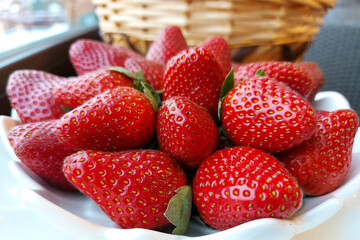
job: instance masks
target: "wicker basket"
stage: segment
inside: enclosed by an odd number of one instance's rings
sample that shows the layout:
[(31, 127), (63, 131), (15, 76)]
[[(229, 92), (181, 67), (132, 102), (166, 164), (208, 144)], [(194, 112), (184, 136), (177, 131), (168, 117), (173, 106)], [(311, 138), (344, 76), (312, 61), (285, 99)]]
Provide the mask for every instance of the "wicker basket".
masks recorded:
[(104, 41), (115, 45), (120, 44), (126, 45), (139, 51), (145, 53), (151, 43), (166, 25), (176, 25), (180, 27), (190, 46), (195, 46), (210, 35), (218, 35), (224, 37), (228, 42), (233, 51), (233, 58), (240, 62), (247, 62), (261, 60), (286, 60), (293, 61), (300, 60), (303, 54), (319, 30), (319, 25), (323, 24), (323, 18), (329, 8), (334, 6), (336, 0), (209, 0), (92, 0), (96, 8), (96, 13), (99, 19), (99, 25)]

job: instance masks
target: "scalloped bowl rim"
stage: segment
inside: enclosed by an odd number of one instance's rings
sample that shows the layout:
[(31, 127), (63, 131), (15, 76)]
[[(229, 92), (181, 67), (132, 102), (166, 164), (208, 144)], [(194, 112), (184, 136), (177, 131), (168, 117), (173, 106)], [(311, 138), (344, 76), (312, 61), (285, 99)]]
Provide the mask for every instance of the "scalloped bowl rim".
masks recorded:
[[(140, 229), (122, 229), (114, 224), (89, 198), (80, 194), (76, 195), (65, 193), (50, 187), (26, 167), (16, 156), (7, 139), (7, 134), (11, 127), (20, 123), (14, 111), (12, 117), (0, 116), (0, 137), (4, 146), (11, 156), (8, 165), (9, 169), (19, 182), (19, 198), (32, 210), (38, 215), (43, 217), (52, 225), (66, 230), (73, 236), (78, 238), (115, 240), (116, 239), (155, 239), (177, 239), (181, 240), (190, 239), (240, 239), (244, 240), (259, 239), (290, 239), (297, 234), (313, 229), (333, 216), (341, 209), (344, 201), (350, 197), (360, 189), (360, 133), (356, 134), (353, 150), (353, 157), (351, 169), (348, 178), (340, 188), (328, 194), (318, 197), (305, 197), (304, 206), (296, 215), (289, 219), (277, 219), (267, 218), (255, 220), (224, 231), (217, 231), (204, 226), (194, 221), (190, 223), (189, 230), (185, 236), (177, 236), (152, 230)], [(315, 109), (332, 111), (338, 109), (350, 109), (350, 104), (342, 94), (334, 91), (324, 91), (317, 94), (313, 103)], [(81, 209), (87, 211), (86, 205), (90, 209), (85, 216)]]

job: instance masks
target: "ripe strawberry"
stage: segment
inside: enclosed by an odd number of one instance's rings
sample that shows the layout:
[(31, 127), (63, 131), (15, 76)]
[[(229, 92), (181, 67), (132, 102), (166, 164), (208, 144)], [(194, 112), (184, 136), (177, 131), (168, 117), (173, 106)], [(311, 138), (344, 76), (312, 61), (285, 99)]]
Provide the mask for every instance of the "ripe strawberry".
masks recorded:
[(225, 98), (222, 105), (222, 123), (225, 134), (234, 145), (240, 145), (249, 146), (260, 149), (267, 152), (276, 152), (286, 150), (310, 138), (315, 131), (316, 115), (310, 104), (308, 102), (282, 83), (267, 77), (258, 77), (243, 81), (231, 90)]
[(115, 223), (124, 228), (135, 228), (158, 229), (171, 225), (164, 215), (170, 199), (175, 195), (175, 190), (186, 184), (185, 174), (178, 164), (166, 154), (162, 152), (154, 150), (131, 150), (127, 151), (113, 153), (107, 152), (83, 151), (77, 153), (66, 158), (63, 169), (66, 176), (77, 188), (96, 202), (102, 209)]
[(58, 134), (62, 142), (74, 148), (81, 150), (89, 150), (112, 151), (140, 148), (147, 144), (154, 136), (156, 129), (156, 123), (155, 114), (149, 101), (144, 94), (133, 88), (125, 87), (120, 87), (115, 89), (110, 90), (98, 95), (87, 102), (68, 113), (61, 118), (58, 127)]
[(219, 65), (212, 55), (208, 51), (203, 48), (198, 47), (193, 49), (188, 49), (183, 51), (171, 59), (167, 65), (165, 72), (163, 83), (163, 96), (165, 100), (173, 96), (184, 96), (203, 107), (215, 118), (217, 115), (217, 109), (220, 96), (220, 91), (223, 80), (222, 72)]
[(235, 74), (235, 86), (239, 83), (244, 80), (254, 77), (257, 70), (262, 69), (266, 76), (273, 78), (284, 83), (297, 92), (306, 99), (310, 101), (313, 100), (313, 97), (322, 85), (322, 82), (317, 79), (312, 77), (305, 69), (294, 63), (290, 62), (285, 62), (270, 61), (266, 62), (257, 62), (253, 63), (245, 64), (237, 68)]
[(299, 67), (309, 74), (309, 75), (312, 80), (312, 85), (311, 90), (307, 98), (309, 101), (313, 100), (315, 96), (323, 85), (324, 83), (324, 77), (321, 69), (317, 63), (313, 62), (299, 62), (301, 63), (297, 63), (294, 65)]
[(54, 86), (53, 95), (57, 102), (61, 104), (72, 108), (76, 108), (97, 95), (110, 89), (113, 89), (121, 86), (134, 87), (133, 81), (128, 77), (118, 72), (105, 69), (101, 69), (81, 75), (77, 77), (70, 78), (66, 81), (63, 82), (56, 87)]
[(359, 121), (355, 112), (351, 110), (337, 110), (332, 112), (326, 112), (324, 111), (318, 112), (318, 121), (316, 125), (316, 131), (313, 137), (300, 145), (279, 154), (279, 158), (292, 175), (296, 178), (299, 184), (307, 195), (320, 195), (328, 193), (339, 187), (344, 181), (349, 171), (352, 158), (352, 149), (354, 138), (358, 128)]
[(23, 123), (51, 120), (60, 118), (65, 113), (60, 104), (56, 102), (52, 94), (52, 89), (59, 84), (66, 81), (66, 78), (60, 77), (52, 74), (37, 70), (17, 70), (10, 75), (7, 85), (7, 94), (12, 106), (16, 111)]
[(220, 66), (223, 73), (223, 79), (224, 79), (231, 69), (231, 49), (230, 47), (224, 38), (217, 36), (212, 36), (204, 40), (199, 46), (204, 48), (210, 52), (215, 58), (218, 62)]
[(69, 53), (70, 59), (78, 75), (80, 75), (110, 66), (124, 66), (124, 63), (127, 58), (136, 56), (140, 58), (144, 58), (141, 55), (134, 52), (133, 51), (122, 46), (115, 47), (109, 44), (102, 42), (93, 40), (85, 39), (81, 39), (74, 42), (70, 47)]
[(172, 97), (166, 100), (161, 107), (158, 115), (157, 128), (157, 133), (159, 145), (162, 150), (167, 153), (173, 158), (179, 162), (182, 167), (192, 169), (197, 168), (202, 160), (216, 150), (218, 143), (219, 136), (217, 127), (214, 121), (207, 111), (202, 107), (184, 97), (179, 96), (175, 97)]
[(51, 120), (42, 122), (24, 124), (13, 127), (10, 131), (8, 137), (10, 143), (13, 148), (16, 155), (24, 164), (36, 174), (52, 186), (62, 189), (71, 190), (75, 189), (71, 183), (65, 178), (62, 169), (63, 162), (66, 157), (74, 153), (76, 151), (61, 143), (56, 135), (57, 127), (57, 120)]
[(149, 48), (147, 53), (145, 57), (148, 60), (153, 61), (159, 64), (165, 65), (172, 57), (176, 55), (180, 52), (188, 48), (186, 41), (184, 37), (180, 28), (176, 26), (169, 26), (163, 29)]
[(194, 178), (193, 187), (194, 202), (202, 219), (208, 224), (217, 229), (224, 230), (255, 219), (271, 217), (272, 218), (286, 218), (291, 216), (299, 209), (302, 204), (302, 193), (300, 188), (292, 177), (286, 170), (282, 164), (270, 155), (257, 149), (246, 147), (234, 147), (218, 151), (203, 160)]
[(124, 67), (128, 70), (134, 74), (135, 74), (140, 70), (142, 74), (145, 78), (148, 84), (154, 88), (156, 90), (162, 90), (163, 82), (164, 69), (164, 65), (154, 62), (149, 60), (143, 59), (128, 58), (125, 62)]

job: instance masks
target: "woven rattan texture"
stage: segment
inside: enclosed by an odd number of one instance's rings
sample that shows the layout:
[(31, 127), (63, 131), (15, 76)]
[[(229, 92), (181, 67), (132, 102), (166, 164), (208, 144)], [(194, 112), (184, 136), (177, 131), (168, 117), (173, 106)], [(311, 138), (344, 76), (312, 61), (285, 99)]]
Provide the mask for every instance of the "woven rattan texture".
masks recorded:
[(225, 38), (233, 50), (243, 47), (282, 45), (293, 43), (309, 43), (319, 31), (319, 27), (323, 22), (323, 18), (329, 8), (334, 6), (336, 0), (214, 0), (210, 1), (202, 0), (92, 0), (96, 8), (96, 13), (99, 19), (99, 24), (104, 40), (113, 44), (123, 43), (125, 37), (125, 41), (141, 52), (146, 52), (147, 48), (165, 26), (170, 25), (176, 25), (180, 27), (190, 47), (196, 45), (210, 35), (218, 35)]

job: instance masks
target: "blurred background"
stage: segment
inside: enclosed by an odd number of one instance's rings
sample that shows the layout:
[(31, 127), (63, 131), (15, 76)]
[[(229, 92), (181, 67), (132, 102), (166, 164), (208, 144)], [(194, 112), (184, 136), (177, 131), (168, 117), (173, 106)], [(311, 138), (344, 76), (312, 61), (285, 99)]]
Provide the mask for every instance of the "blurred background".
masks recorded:
[(97, 24), (97, 20), (93, 12), (93, 6), (90, 0), (0, 0), (0, 35), (1, 39), (0, 50), (0, 58), (10, 55), (13, 50), (19, 47), (50, 37), (66, 32), (77, 26), (89, 26)]

